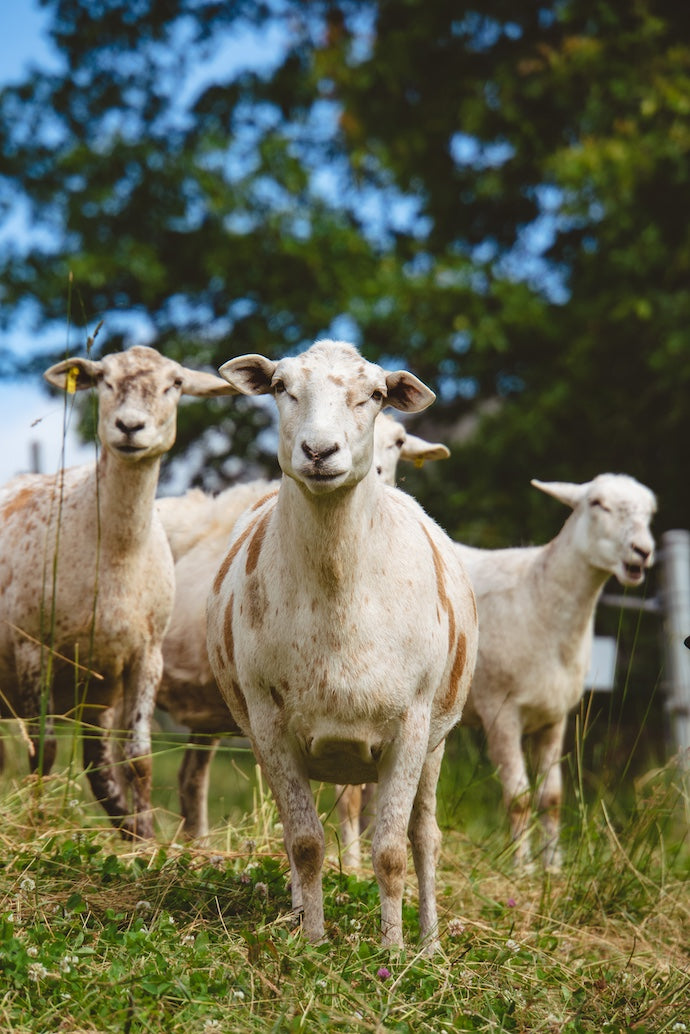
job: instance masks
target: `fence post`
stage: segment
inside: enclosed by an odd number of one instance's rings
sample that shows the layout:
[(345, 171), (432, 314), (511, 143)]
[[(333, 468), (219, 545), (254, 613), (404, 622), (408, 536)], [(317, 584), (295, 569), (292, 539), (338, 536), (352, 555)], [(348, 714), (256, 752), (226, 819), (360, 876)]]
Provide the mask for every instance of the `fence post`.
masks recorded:
[(667, 707), (670, 719), (672, 737), (683, 764), (690, 769), (690, 652), (683, 643), (690, 632), (690, 532), (686, 530), (669, 530), (662, 535), (662, 605), (665, 663), (667, 691)]

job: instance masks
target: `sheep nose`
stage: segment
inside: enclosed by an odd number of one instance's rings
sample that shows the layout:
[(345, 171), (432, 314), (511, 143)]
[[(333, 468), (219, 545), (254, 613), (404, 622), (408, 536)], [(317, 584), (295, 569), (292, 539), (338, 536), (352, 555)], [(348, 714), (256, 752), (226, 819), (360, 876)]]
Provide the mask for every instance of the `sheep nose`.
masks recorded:
[(307, 442), (302, 442), (301, 447), (307, 458), (314, 462), (319, 462), (326, 459), (340, 450), (337, 443), (332, 445), (317, 449), (312, 448)]
[(127, 435), (131, 435), (145, 428), (145, 424), (143, 422), (131, 423), (126, 422), (119, 417), (115, 422), (118, 430)]
[(643, 563), (647, 561), (651, 553), (651, 550), (633, 544), (632, 547), (633, 552), (638, 556), (639, 556)]

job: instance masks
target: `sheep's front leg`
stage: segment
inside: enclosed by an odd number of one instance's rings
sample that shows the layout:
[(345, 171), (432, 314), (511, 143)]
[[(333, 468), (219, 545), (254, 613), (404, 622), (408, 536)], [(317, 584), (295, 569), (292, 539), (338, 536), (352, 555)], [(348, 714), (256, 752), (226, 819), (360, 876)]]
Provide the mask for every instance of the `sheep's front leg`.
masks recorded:
[(159, 646), (148, 646), (134, 660), (123, 681), (124, 689), (123, 721), (127, 736), (124, 751), (126, 764), (125, 773), (132, 790), (132, 817), (121, 825), (123, 834), (141, 838), (153, 838), (153, 824), (151, 806), (152, 763), (151, 740), (151, 726), (154, 708), (163, 668), (162, 652)]
[(102, 806), (114, 825), (121, 830), (123, 821), (128, 812), (126, 797), (113, 765), (108, 729), (103, 727), (111, 716), (107, 710), (98, 711), (92, 707), (82, 713), (82, 747), (83, 763), (94, 797)]
[(27, 640), (21, 640), (15, 644), (15, 661), (20, 692), (20, 701), (19, 714), (27, 719), (28, 733), (32, 746), (29, 752), (29, 766), (32, 773), (38, 772), (43, 775), (48, 775), (54, 763), (57, 751), (57, 745), (53, 729), (53, 702), (52, 693), (46, 683), (47, 674), (42, 663), (42, 652), (44, 664), (47, 657), (47, 651), (43, 652), (41, 647)]
[(220, 741), (219, 737), (202, 734), (192, 734), (188, 741), (183, 761), (178, 774), (178, 784), (185, 835), (191, 838), (200, 838), (208, 835), (208, 792), (211, 763)]
[(441, 836), (436, 817), (436, 792), (445, 746), (444, 740), (427, 757), (423, 766), (409, 824), (409, 835), (418, 882), (420, 931), (425, 953), (431, 954), (439, 947), (436, 896), (436, 869), (440, 852)]
[(559, 843), (560, 815), (562, 792), (562, 774), (560, 765), (563, 749), (566, 722), (565, 718), (535, 733), (533, 737), (536, 750), (537, 771), (538, 775), (537, 806), (541, 825), (543, 861), (545, 866), (558, 869), (561, 863)]
[(497, 771), (502, 784), (503, 798), (508, 814), (512, 840), (515, 846), (514, 860), (518, 866), (528, 866), (531, 858), (529, 839), (531, 812), (529, 780), (522, 747), (522, 727), (518, 716), (506, 701), (501, 710), (490, 721), (484, 722), (489, 756)]
[(381, 906), (381, 935), (383, 946), (402, 946), (402, 902), (407, 863), (407, 838), (413, 806), (420, 782), (420, 778), (427, 753), (430, 714), (422, 709), (410, 708), (405, 725), (398, 739), (384, 754), (379, 769), (377, 816), (372, 845), (372, 863), (379, 887)]
[(286, 751), (284, 734), (269, 735), (269, 730), (264, 727), (261, 734), (252, 740), (252, 745), (275, 800), (283, 826), (285, 848), (290, 862), (292, 882), (292, 904), (296, 911), (303, 910), (303, 933), (308, 940), (318, 943), (325, 938), (322, 887), (322, 867), (325, 854), (325, 837), (314, 802), (308, 776), (299, 760)]

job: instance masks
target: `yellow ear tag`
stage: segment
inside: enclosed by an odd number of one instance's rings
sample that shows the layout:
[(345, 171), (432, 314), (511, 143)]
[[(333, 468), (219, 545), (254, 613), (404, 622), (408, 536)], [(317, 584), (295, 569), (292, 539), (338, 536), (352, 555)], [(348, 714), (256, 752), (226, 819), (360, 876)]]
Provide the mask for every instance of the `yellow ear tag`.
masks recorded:
[(419, 459), (419, 458), (414, 460), (414, 466), (417, 468), (422, 468), (424, 464), (424, 459)]
[(79, 375), (79, 367), (73, 366), (68, 370), (66, 381), (66, 390), (69, 394), (73, 394), (77, 391), (77, 387)]

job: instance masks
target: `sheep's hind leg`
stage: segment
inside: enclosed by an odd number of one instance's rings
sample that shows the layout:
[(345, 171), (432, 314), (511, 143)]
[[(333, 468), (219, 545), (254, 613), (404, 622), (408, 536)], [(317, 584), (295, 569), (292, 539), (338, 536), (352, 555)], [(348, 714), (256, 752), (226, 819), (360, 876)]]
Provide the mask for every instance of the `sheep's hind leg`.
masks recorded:
[(182, 763), (178, 775), (178, 782), (181, 812), (184, 819), (184, 832), (188, 838), (201, 838), (208, 835), (208, 792), (211, 763), (221, 738), (205, 734), (192, 734), (189, 738)]
[(336, 786), (336, 807), (339, 819), (341, 839), (341, 856), (343, 865), (349, 869), (359, 869), (361, 865), (360, 818), (362, 807), (362, 784)]
[(428, 755), (424, 763), (409, 825), (409, 835), (418, 882), (420, 933), (425, 953), (430, 954), (439, 948), (435, 880), (441, 844), (441, 836), (436, 817), (436, 794), (445, 745), (443, 740), (436, 749)]

